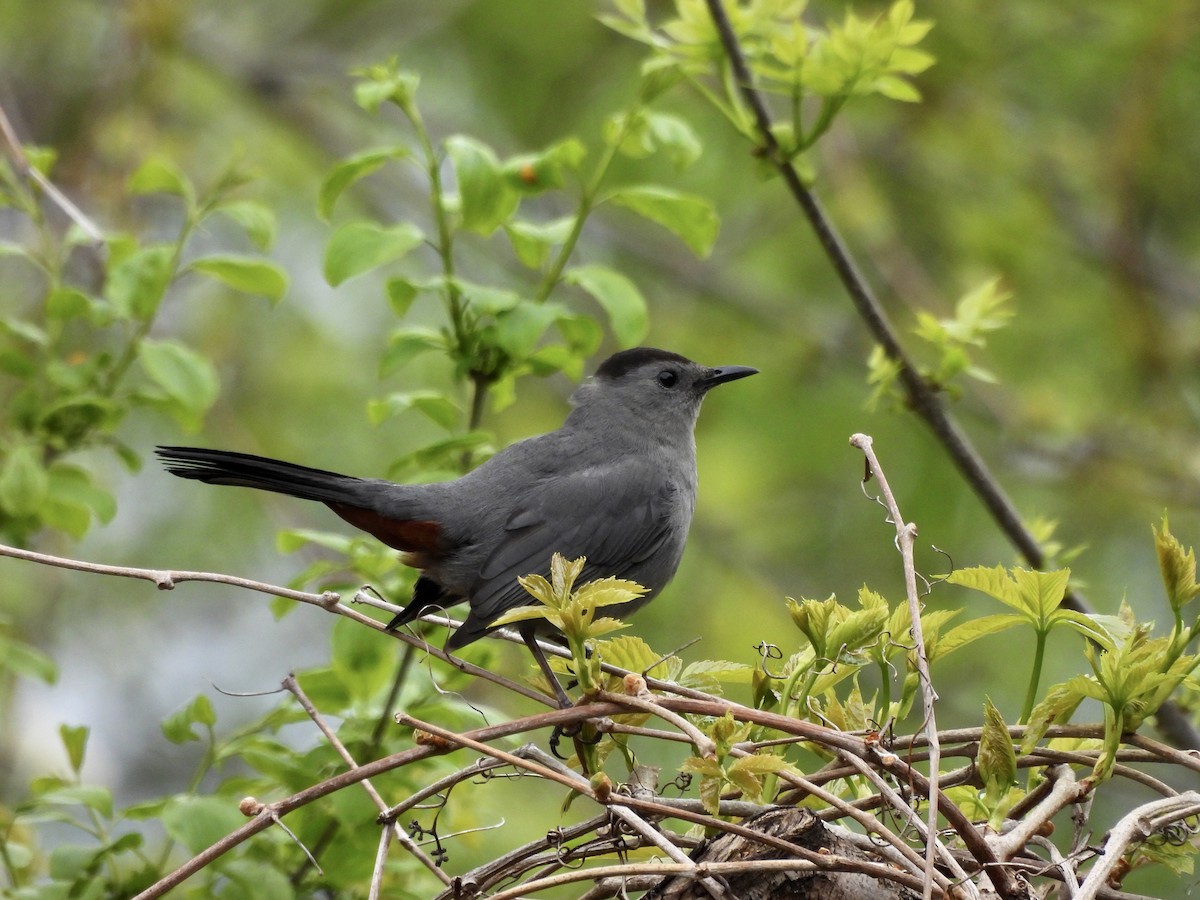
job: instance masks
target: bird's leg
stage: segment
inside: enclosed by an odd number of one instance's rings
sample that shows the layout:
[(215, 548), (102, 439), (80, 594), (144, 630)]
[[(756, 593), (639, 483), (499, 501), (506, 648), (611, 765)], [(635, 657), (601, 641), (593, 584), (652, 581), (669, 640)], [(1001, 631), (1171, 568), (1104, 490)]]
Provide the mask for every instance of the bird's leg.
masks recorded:
[(572, 707), (574, 703), (564, 689), (558, 679), (556, 674), (551, 668), (542, 650), (537, 642), (534, 628), (529, 626), (519, 628), (519, 633), (532, 654), (547, 681), (554, 692), (560, 708), (566, 709)]

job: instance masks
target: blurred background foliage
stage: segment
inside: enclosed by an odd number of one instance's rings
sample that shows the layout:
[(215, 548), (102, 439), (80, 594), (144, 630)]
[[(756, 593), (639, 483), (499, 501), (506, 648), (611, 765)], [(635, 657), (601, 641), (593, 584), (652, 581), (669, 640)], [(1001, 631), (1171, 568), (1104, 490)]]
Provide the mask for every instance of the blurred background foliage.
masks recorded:
[[(922, 45), (938, 62), (915, 79), (922, 102), (855, 101), (810, 158), (816, 189), (909, 339), (919, 310), (949, 317), (958, 297), (997, 277), (1016, 314), (978, 357), (997, 383), (966, 382), (956, 412), (1027, 519), (1053, 520), (1077, 581), (1101, 613), (1127, 599), (1142, 619), (1167, 619), (1150, 530), (1166, 508), (1183, 543), (1200, 541), (1200, 466), (1195, 447), (1200, 404), (1200, 219), (1194, 213), (1200, 189), (1200, 13), (1193, 3), (964, 3), (924, 0), (916, 13), (936, 24)], [(127, 180), (150, 156), (165, 158), (199, 184), (212, 183), (235, 156), (258, 177), (247, 190), (279, 216), (271, 258), (290, 275), (290, 291), (278, 306), (193, 276), (180, 280), (164, 303), (153, 334), (180, 340), (214, 361), (221, 391), (198, 432), (148, 407), (123, 420), (116, 437), (144, 459), (154, 443), (205, 443), (373, 477), (440, 434), (436, 426), (415, 413), (370, 425), (367, 402), (392, 390), (455, 389), (452, 366), (431, 354), (380, 381), (379, 366), (391, 322), (380, 272), (330, 288), (320, 270), (330, 228), (316, 216), (317, 187), (338, 158), (403, 136), (399, 115), (370, 116), (353, 103), (351, 71), (394, 56), (421, 76), (420, 105), (431, 134), (471, 133), (508, 158), (575, 134), (594, 149), (607, 119), (635, 96), (643, 48), (598, 23), (596, 3), (331, 0), (12, 0), (0, 5), (0, 100), (23, 141), (57, 151), (54, 181), (105, 229), (168, 238), (180, 229), (178, 203), (128, 195)], [(575, 262), (609, 264), (636, 282), (650, 303), (648, 342), (711, 364), (756, 365), (763, 374), (709, 399), (698, 432), (701, 492), (690, 548), (673, 587), (635, 619), (635, 630), (662, 651), (702, 636), (689, 655), (754, 662), (753, 645), (789, 632), (784, 596), (852, 598), (863, 583), (899, 602), (903, 587), (890, 529), (858, 490), (863, 464), (846, 437), (870, 432), (906, 515), (920, 526), (922, 570), (1015, 561), (1015, 556), (919, 421), (884, 401), (871, 408), (866, 363), (872, 347), (819, 248), (784, 191), (702, 99), (677, 89), (657, 104), (692, 123), (704, 150), (693, 166), (678, 172), (667, 158), (615, 160), (614, 180), (656, 180), (711, 199), (722, 225), (711, 255), (698, 260), (677, 237), (620, 209), (602, 209), (589, 223)], [(164, 743), (157, 723), (197, 691), (258, 689), (327, 658), (329, 619), (307, 608), (276, 623), (262, 598), (195, 584), (173, 592), (5, 561), (0, 606), (14, 633), (49, 652), (62, 667), (57, 684), (6, 683), (0, 703), (0, 796), (13, 797), (30, 774), (57, 766), (59, 722), (91, 725), (87, 775), (133, 799), (181, 788), (186, 749)], [(280, 554), (274, 539), (279, 527), (334, 528), (331, 514), (280, 497), (202, 488), (172, 479), (152, 465), (131, 474), (111, 455), (89, 450), (82, 460), (117, 497), (116, 516), (77, 542), (46, 531), (29, 539), (33, 548), (117, 564), (216, 570), (284, 583), (320, 553)], [(1019, 710), (1029, 636), (1009, 632), (941, 665), (941, 727), (977, 721), (984, 688), (1006, 714)], [(498, 446), (558, 426), (573, 382), (562, 376), (521, 381), (514, 404), (483, 417)], [(426, 216), (425, 186), (414, 169), (386, 168), (341, 199), (354, 214), (392, 221)], [(463, 277), (502, 282), (518, 265), (505, 246), (465, 240)], [(31, 293), (18, 263), (0, 257), (4, 314), (19, 314)], [(1078, 670), (1077, 637), (1054, 635), (1046, 671), (1059, 681)], [(994, 613), (962, 588), (940, 586), (926, 602)], [(196, 251), (250, 243), (216, 224), (195, 234)], [(246, 719), (267, 706), (214, 696), (222, 721)], [(439, 325), (436, 304), (417, 299), (407, 321)], [(841, 19), (841, 2), (811, 2), (808, 19)], [(0, 238), (24, 240), (19, 218), (0, 212)], [(419, 251), (388, 274), (421, 266)]]

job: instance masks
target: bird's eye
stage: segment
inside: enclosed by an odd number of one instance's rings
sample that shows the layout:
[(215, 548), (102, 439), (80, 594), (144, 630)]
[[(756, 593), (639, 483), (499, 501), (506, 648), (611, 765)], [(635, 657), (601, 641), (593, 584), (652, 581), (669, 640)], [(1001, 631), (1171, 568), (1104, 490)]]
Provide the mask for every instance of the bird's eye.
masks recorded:
[(674, 370), (666, 369), (660, 372), (657, 376), (657, 380), (662, 387), (670, 388), (674, 387), (678, 381), (678, 375)]

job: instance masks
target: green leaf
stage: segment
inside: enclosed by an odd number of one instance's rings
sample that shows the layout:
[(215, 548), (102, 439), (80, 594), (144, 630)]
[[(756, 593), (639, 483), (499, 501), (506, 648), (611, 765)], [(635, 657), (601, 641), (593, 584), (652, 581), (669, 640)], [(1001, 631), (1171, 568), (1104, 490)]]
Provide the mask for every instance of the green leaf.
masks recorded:
[(897, 76), (887, 75), (878, 78), (872, 83), (877, 92), (890, 99), (905, 102), (916, 103), (921, 101), (921, 94), (911, 83)]
[(445, 142), (446, 153), (454, 164), (458, 187), (463, 228), (485, 236), (489, 235), (513, 214), (519, 203), (520, 196), (509, 187), (497, 157), (490, 147), (472, 138), (458, 135), (449, 137)]
[(217, 721), (215, 711), (210, 700), (206, 695), (200, 694), (195, 697), (190, 705), (189, 709), (194, 721), (207, 727), (215, 725)]
[(351, 278), (401, 258), (423, 242), (424, 236), (420, 229), (409, 223), (403, 223), (390, 227), (385, 227), (369, 222), (351, 222), (339, 228), (332, 236), (326, 250), (324, 262), (324, 272), (327, 282), (332, 286), (336, 286)]
[(179, 796), (172, 799), (163, 810), (162, 819), (163, 826), (169, 836), (183, 845), (193, 854), (202, 851), (245, 823), (246, 819), (238, 809), (234, 801), (212, 797)]
[(702, 660), (687, 664), (678, 678), (680, 685), (708, 690), (704, 685), (719, 683), (751, 683), (755, 668), (745, 664), (721, 660)]
[(409, 279), (403, 278), (392, 278), (387, 281), (386, 290), (389, 304), (394, 314), (402, 319), (408, 312), (420, 291), (419, 287)]
[(41, 803), (59, 806), (71, 806), (80, 805), (96, 812), (105, 818), (111, 818), (113, 813), (113, 802), (111, 792), (106, 788), (94, 786), (73, 785), (47, 791), (39, 797)]
[(993, 568), (979, 567), (956, 570), (946, 578), (951, 583), (966, 586), (987, 594), (1022, 613), (1034, 626), (1042, 630), (1051, 623), (1053, 614), (1061, 605), (1070, 576), (1070, 569), (1063, 569), (1052, 572), (1040, 572), (1017, 568), (1007, 571), (1001, 565)]
[(416, 357), (429, 351), (445, 349), (445, 339), (443, 335), (430, 329), (410, 328), (396, 331), (390, 336), (388, 346), (381, 359), (379, 373), (381, 378), (391, 375)]
[(345, 683), (338, 673), (332, 667), (308, 669), (297, 676), (300, 686), (313, 704), (321, 711), (333, 712), (345, 709), (351, 705), (352, 699)]
[(89, 472), (79, 467), (56, 460), (49, 469), (49, 490), (51, 499), (78, 504), (86, 507), (102, 522), (110, 522), (115, 515), (117, 508), (115, 499), (111, 493), (95, 485)]
[(347, 619), (340, 618), (334, 625), (331, 637), (331, 664), (333, 669), (354, 698), (359, 701), (366, 701), (384, 686), (391, 674), (395, 657), (394, 644), (390, 639)]
[(973, 619), (955, 627), (939, 638), (937, 646), (938, 658), (942, 658), (982, 637), (1003, 631), (1026, 621), (1024, 617), (1014, 614), (996, 614)]
[(184, 345), (171, 341), (154, 341), (147, 339), (138, 346), (138, 359), (149, 378), (165, 392), (168, 397), (182, 405), (185, 421), (193, 421), (194, 415), (207, 409), (215, 400), (219, 391), (219, 384), (216, 372), (210, 361)]
[(1185, 551), (1178, 539), (1170, 532), (1167, 519), (1164, 514), (1161, 529), (1153, 529), (1156, 551), (1163, 580), (1171, 607), (1177, 613), (1200, 592), (1200, 587), (1196, 580), (1196, 559), (1194, 551), (1190, 548)]
[(58, 669), (53, 659), (31, 645), (0, 634), (0, 671), (12, 672), (18, 676), (35, 678), (47, 684), (54, 684), (58, 677)]
[(66, 751), (69, 763), (73, 771), (77, 773), (81, 770), (84, 758), (90, 730), (87, 726), (70, 726), (62, 723), (59, 727), (60, 738)]
[(34, 516), (43, 504), (49, 491), (49, 477), (42, 463), (39, 449), (30, 444), (22, 444), (10, 449), (0, 469), (0, 509), (15, 517)]
[(266, 251), (274, 244), (277, 222), (273, 211), (262, 204), (251, 201), (232, 201), (218, 205), (213, 212), (226, 216), (241, 226), (255, 247), (262, 251)]
[(489, 622), (489, 627), (501, 627), (519, 622), (540, 619), (550, 619), (555, 615), (555, 611), (545, 606), (521, 606), (509, 610)]
[(609, 268), (597, 264), (573, 267), (564, 273), (564, 280), (581, 288), (593, 297), (607, 313), (613, 333), (622, 346), (628, 347), (637, 345), (646, 335), (650, 323), (645, 300), (635, 284), (623, 275)]
[(321, 185), (318, 197), (318, 215), (324, 222), (329, 220), (337, 200), (348, 187), (375, 171), (389, 161), (405, 158), (411, 154), (408, 148), (402, 145), (391, 145), (367, 150), (343, 160), (332, 169)]
[(411, 118), (415, 108), (415, 95), (419, 82), (419, 76), (412, 72), (398, 69), (396, 59), (394, 58), (383, 64), (377, 65), (352, 73), (363, 79), (354, 85), (355, 100), (358, 105), (370, 112), (376, 112), (382, 103), (390, 101), (406, 112)]
[(0, 329), (39, 347), (44, 347), (49, 343), (49, 339), (45, 331), (32, 323), (18, 318), (0, 318)]
[(719, 221), (713, 206), (703, 198), (652, 185), (619, 188), (604, 199), (624, 207), (668, 229), (681, 238), (696, 255), (702, 258), (709, 254), (715, 242), (719, 228)]
[(575, 223), (574, 217), (565, 217), (546, 224), (537, 224), (526, 221), (514, 219), (504, 223), (504, 229), (520, 262), (530, 268), (535, 269), (539, 268), (545, 263), (552, 247), (561, 245), (568, 237)]
[(763, 752), (739, 758), (730, 765), (727, 770), (730, 775), (738, 771), (752, 773), (757, 775), (777, 773), (782, 771), (786, 771), (792, 768), (783, 758)]
[(105, 851), (93, 844), (87, 845), (66, 844), (55, 848), (50, 854), (49, 865), (49, 875), (54, 880), (69, 883), (92, 874), (93, 867)]
[(145, 320), (154, 315), (173, 277), (172, 269), (175, 252), (173, 247), (165, 245), (153, 245), (133, 252), (110, 269), (104, 292), (105, 296), (121, 316)]
[(698, 159), (702, 152), (702, 145), (695, 132), (687, 121), (674, 115), (658, 112), (646, 111), (646, 125), (656, 146), (666, 152), (672, 164), (678, 169), (685, 169)]
[(289, 529), (278, 532), (275, 544), (281, 553), (292, 553), (311, 544), (330, 550), (337, 554), (348, 554), (354, 538), (343, 534), (303, 529)]
[(1087, 694), (1068, 682), (1052, 686), (1047, 692), (1044, 698), (1035, 706), (1030, 715), (1026, 733), (1022, 742), (1021, 753), (1028, 754), (1039, 743), (1050, 725), (1067, 723)]
[(152, 158), (147, 160), (133, 173), (128, 182), (128, 190), (133, 194), (167, 193), (183, 197), (191, 203), (195, 195), (194, 189), (189, 179), (172, 164), (161, 158)]
[(94, 301), (88, 295), (77, 289), (68, 287), (57, 287), (47, 296), (45, 308), (47, 317), (57, 319), (64, 319), (92, 316), (94, 309)]
[(563, 187), (565, 170), (577, 171), (586, 154), (586, 147), (576, 138), (568, 138), (536, 154), (525, 154), (508, 159), (503, 163), (502, 170), (508, 186), (518, 194), (534, 194)]
[(288, 276), (279, 266), (264, 260), (241, 256), (224, 255), (206, 257), (193, 261), (188, 268), (197, 272), (208, 275), (237, 290), (247, 293), (264, 295), (273, 302), (280, 300), (286, 292), (288, 285)]
[(202, 739), (191, 727), (199, 723), (210, 729), (216, 722), (215, 712), (207, 695), (196, 695), (188, 705), (164, 719), (161, 726), (164, 736), (173, 743), (181, 744)]
[(437, 467), (449, 468), (461, 460), (462, 454), (487, 451), (491, 442), (491, 436), (485, 432), (475, 431), (466, 434), (454, 436), (428, 445), (399, 458), (388, 469), (387, 477), (392, 480), (403, 480), (403, 476), (411, 472)]
[(496, 316), (495, 336), (497, 345), (514, 360), (524, 360), (533, 352), (544, 333), (565, 311), (562, 307), (551, 304), (539, 304), (528, 301), (521, 301), (514, 307), (501, 313)]
[(225, 862), (221, 867), (221, 876), (230, 882), (222, 888), (220, 896), (224, 900), (295, 900), (296, 892), (289, 880), (287, 873), (274, 863), (259, 862), (243, 858)]
[(433, 391), (394, 392), (384, 399), (373, 400), (368, 403), (368, 417), (373, 425), (377, 425), (410, 409), (415, 409), (446, 430), (453, 430), (458, 424), (461, 418), (462, 412), (458, 405), (447, 396)]
[(989, 698), (985, 698), (984, 719), (979, 749), (976, 763), (983, 782), (988, 803), (992, 805), (1012, 786), (1016, 777), (1016, 758), (1013, 744), (1003, 717)]
[[(566, 342), (568, 351), (571, 354), (569, 364), (558, 365), (557, 369), (563, 369), (577, 381), (581, 374), (581, 367), (583, 359), (593, 354), (599, 347), (603, 339), (603, 329), (592, 316), (567, 314), (559, 316), (556, 322), (557, 329)], [(534, 356), (541, 356), (540, 352)]]
[(454, 277), (439, 280), (445, 290), (454, 290), (468, 301), (474, 314), (495, 316), (518, 305), (521, 301), (520, 295), (512, 290), (496, 287)]

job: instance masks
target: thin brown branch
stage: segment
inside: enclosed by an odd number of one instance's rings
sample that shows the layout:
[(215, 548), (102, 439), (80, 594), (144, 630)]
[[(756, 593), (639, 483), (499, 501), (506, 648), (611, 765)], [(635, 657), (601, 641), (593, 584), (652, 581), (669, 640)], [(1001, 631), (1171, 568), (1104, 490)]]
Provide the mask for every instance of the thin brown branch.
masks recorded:
[(910, 620), (910, 634), (912, 638), (923, 702), (924, 714), (923, 730), (927, 737), (929, 752), (929, 798), (926, 840), (926, 881), (923, 897), (928, 900), (931, 896), (935, 859), (939, 854), (938, 841), (936, 840), (940, 769), (940, 745), (937, 733), (935, 705), (938, 698), (932, 683), (921, 623), (921, 604), (917, 589), (914, 556), (914, 543), (917, 530), (915, 524), (905, 522), (881, 465), (874, 451), (872, 438), (864, 434), (853, 434), (850, 439), (850, 444), (862, 452), (867, 460), (869, 476), (874, 477), (878, 484), (884, 505), (897, 534), (896, 542), (901, 555)]
[(806, 777), (798, 775), (791, 771), (783, 770), (777, 774), (780, 780), (828, 804), (830, 809), (838, 811), (839, 817), (849, 817), (862, 826), (866, 834), (872, 834), (887, 842), (896, 853), (899, 859), (898, 864), (902, 864), (917, 877), (924, 877), (924, 861), (913, 848), (891, 829), (887, 827), (869, 812), (826, 790), (818, 784)]
[(1023, 851), (1028, 842), (1062, 809), (1077, 802), (1093, 788), (1090, 782), (1079, 783), (1068, 765), (1050, 766), (1046, 772), (1048, 780), (1052, 783), (1052, 789), (1043, 799), (1007, 832), (994, 838), (992, 842), (998, 856), (1007, 861)]
[(1158, 830), (1174, 822), (1200, 814), (1200, 793), (1190, 791), (1177, 797), (1156, 800), (1131, 810), (1112, 828), (1105, 843), (1104, 851), (1083, 882), (1073, 900), (1093, 900), (1101, 888), (1106, 885), (1109, 875), (1131, 845), (1144, 840)]
[[(930, 895), (936, 882), (943, 891), (949, 891), (949, 880), (931, 864), (931, 858), (940, 859), (955, 880), (962, 882), (970, 897), (978, 897), (978, 892), (970, 882), (968, 873), (963, 870), (939, 838), (936, 830), (937, 802), (941, 795), (930, 797), (929, 821), (922, 823), (915, 811), (884, 778), (879, 775), (873, 767), (853, 754), (843, 752), (838, 755), (844, 759), (864, 777), (871, 782), (894, 811), (912, 824), (919, 831), (927, 849), (923, 874), (926, 892)], [(936, 790), (931, 779), (931, 790)]]
[(699, 757), (713, 757), (716, 750), (713, 740), (705, 735), (695, 726), (682, 717), (656, 702), (648, 691), (640, 696), (625, 694), (616, 694), (600, 690), (595, 697), (598, 701), (617, 703), (639, 711), (654, 715), (673, 725), (685, 734)]
[[(0, 555), (44, 565), (95, 574), (130, 578), (152, 582), (161, 590), (172, 590), (178, 584), (186, 582), (200, 582), (224, 584), (316, 606), (388, 635), (472, 676), (493, 682), (512, 692), (551, 706), (554, 702), (541, 692), (449, 654), (415, 635), (400, 631), (387, 631), (384, 624), (359, 612), (341, 601), (341, 596), (335, 592), (313, 593), (300, 591), (250, 579), (220, 573), (165, 569), (153, 569), (109, 565), (44, 554), (0, 544)], [(432, 615), (422, 617), (421, 621), (443, 624), (458, 625), (455, 621), (442, 616)], [(514, 640), (509, 634), (497, 635)]]
[(40, 190), (76, 225), (87, 235), (97, 251), (102, 251), (104, 247), (104, 237), (102, 231), (51, 181), (30, 163), (18, 136), (2, 105), (0, 105), (0, 136), (19, 174), (37, 185)]
[[(317, 783), (282, 800), (266, 805), (247, 823), (213, 844), (136, 896), (133, 900), (150, 900), (161, 896), (250, 838), (271, 826), (275, 819), (361, 781), (445, 752), (447, 748), (424, 744), (365, 764)], [(482, 742), (540, 729), (579, 722), (592, 717), (617, 714), (623, 710), (610, 704), (590, 704), (586, 706), (544, 712), (512, 721), (473, 730), (455, 737)]]
[[(292, 694), (330, 744), (352, 770), (359, 768), (358, 763), (308, 697), (293, 674), (289, 674), (282, 682), (283, 688)], [(398, 843), (413, 856), (438, 879), (448, 885), (451, 880), (432, 858), (393, 820), (385, 830), (392, 830)], [(361, 783), (367, 794), (382, 814), (388, 813), (388, 805), (369, 780), (364, 779)], [(381, 852), (387, 849), (388, 840), (385, 835), (381, 840)]]
[(798, 859), (813, 863), (818, 870), (858, 872), (876, 878), (891, 880), (918, 891), (921, 887), (923, 878), (897, 869), (888, 864), (846, 858), (838, 855), (809, 850), (784, 839), (737, 824), (714, 818), (706, 814), (698, 814), (665, 806), (656, 801), (614, 794), (609, 797), (609, 803), (628, 806), (650, 814), (681, 819), (745, 838), (791, 854)]

